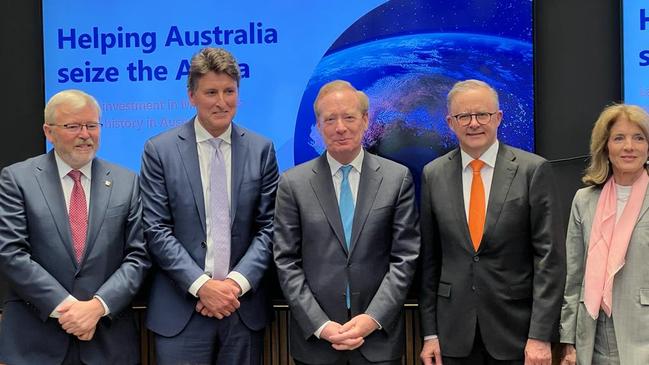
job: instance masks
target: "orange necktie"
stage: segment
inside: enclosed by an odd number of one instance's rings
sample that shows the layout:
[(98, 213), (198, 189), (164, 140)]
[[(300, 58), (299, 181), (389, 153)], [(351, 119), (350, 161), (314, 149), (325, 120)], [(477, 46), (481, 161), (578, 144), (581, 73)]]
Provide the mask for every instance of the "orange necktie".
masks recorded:
[(468, 220), (471, 239), (476, 252), (479, 248), (483, 233), (485, 220), (485, 193), (482, 178), (480, 172), (485, 163), (483, 161), (475, 159), (470, 163), (473, 173), (469, 209), (469, 216)]

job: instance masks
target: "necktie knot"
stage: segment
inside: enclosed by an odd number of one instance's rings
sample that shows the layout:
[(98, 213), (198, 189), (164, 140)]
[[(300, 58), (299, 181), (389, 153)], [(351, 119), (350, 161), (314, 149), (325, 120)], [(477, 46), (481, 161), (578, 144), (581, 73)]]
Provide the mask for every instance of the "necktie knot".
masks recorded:
[(223, 141), (222, 139), (218, 138), (212, 138), (208, 140), (209, 142), (215, 149), (219, 149)]
[(340, 167), (340, 171), (342, 172), (342, 176), (343, 180), (347, 180), (352, 167), (351, 165), (344, 165)]
[(68, 174), (74, 181), (75, 182), (80, 182), (81, 174), (82, 173), (78, 170), (71, 170)]
[(472, 161), (471, 161), (470, 165), (474, 174), (480, 174), (480, 172), (482, 168), (485, 164), (485, 162), (481, 160), (477, 159), (476, 159)]

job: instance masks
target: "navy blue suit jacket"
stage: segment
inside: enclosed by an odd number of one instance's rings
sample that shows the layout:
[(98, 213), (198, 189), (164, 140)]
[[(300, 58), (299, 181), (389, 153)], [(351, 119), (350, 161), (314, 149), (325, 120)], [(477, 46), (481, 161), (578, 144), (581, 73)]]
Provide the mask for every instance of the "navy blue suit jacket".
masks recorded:
[(138, 332), (130, 303), (140, 286), (150, 265), (143, 238), (138, 178), (133, 172), (98, 159), (93, 160), (90, 197), (89, 220), (85, 253), (81, 263), (77, 263), (74, 253), (66, 205), (54, 154), (51, 152), (7, 167), (0, 173), (0, 271), (8, 281), (10, 289), (5, 299), (0, 336), (0, 363), (17, 364), (56, 364), (62, 362), (66, 354), (70, 337), (50, 314), (70, 294), (80, 300), (89, 300), (95, 295), (100, 296), (112, 312), (98, 322), (94, 337), (90, 342), (80, 341), (80, 355), (83, 362), (91, 364), (139, 364)]
[[(198, 301), (187, 291), (191, 285), (204, 271), (206, 247), (205, 207), (193, 119), (186, 123), (152, 138), (146, 143), (142, 160), (141, 177), (145, 236), (152, 256), (159, 269), (154, 274), (148, 305), (147, 325), (152, 331), (165, 336), (174, 336), (184, 329)], [(279, 176), (273, 145), (270, 140), (232, 124), (231, 227), (231, 254), (230, 269), (239, 272), (250, 282), (252, 289), (240, 298), (239, 314), (246, 326), (253, 330), (261, 330), (270, 320), (270, 308), (262, 281), (264, 274), (272, 259), (272, 230), (276, 187)]]

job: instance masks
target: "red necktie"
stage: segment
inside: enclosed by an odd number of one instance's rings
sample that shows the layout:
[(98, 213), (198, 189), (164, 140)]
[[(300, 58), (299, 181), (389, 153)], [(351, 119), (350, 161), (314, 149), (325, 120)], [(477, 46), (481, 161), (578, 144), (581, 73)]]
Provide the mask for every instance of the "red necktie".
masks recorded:
[(472, 179), (468, 221), (471, 238), (475, 251), (479, 248), (483, 233), (485, 220), (485, 194), (484, 187), (480, 172), (485, 163), (480, 160), (474, 160), (470, 163), (473, 173), (473, 177)]
[(78, 263), (81, 263), (83, 257), (87, 232), (88, 217), (87, 216), (87, 207), (85, 194), (80, 180), (81, 176), (81, 172), (78, 170), (71, 170), (68, 174), (74, 181), (74, 185), (70, 196), (69, 213), (69, 219), (73, 243), (74, 252)]

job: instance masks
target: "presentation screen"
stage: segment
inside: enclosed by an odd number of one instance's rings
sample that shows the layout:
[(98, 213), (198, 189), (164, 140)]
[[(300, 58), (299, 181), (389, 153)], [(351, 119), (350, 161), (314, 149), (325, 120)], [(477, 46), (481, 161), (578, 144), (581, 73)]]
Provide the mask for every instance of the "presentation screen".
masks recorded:
[(622, 21), (623, 45), (623, 99), (625, 103), (636, 104), (641, 106), (649, 111), (649, 5), (646, 1), (638, 0), (624, 0), (622, 9), (623, 17)]
[(424, 164), (455, 147), (457, 143), (446, 123), (446, 94), (455, 81), (471, 78), (483, 80), (498, 89), (504, 117), (498, 136), (502, 142), (531, 151), (534, 146), (532, 1), (510, 0), (391, 0), (264, 1), (226, 2), (201, 0), (186, 2), (155, 0), (98, 2), (77, 0), (43, 1), (45, 97), (68, 88), (82, 89), (98, 98), (102, 111), (102, 132), (99, 156), (138, 171), (144, 143), (150, 137), (191, 120), (195, 111), (188, 98), (186, 84), (190, 57), (203, 47), (222, 47), (233, 53), (240, 64), (242, 74), (236, 123), (273, 139), (281, 171), (323, 153), (325, 147), (317, 129), (312, 106), (318, 90), (324, 83), (337, 79), (347, 80), (369, 95), (370, 101), (370, 125), (363, 142), (368, 150), (410, 166), (417, 181)]

